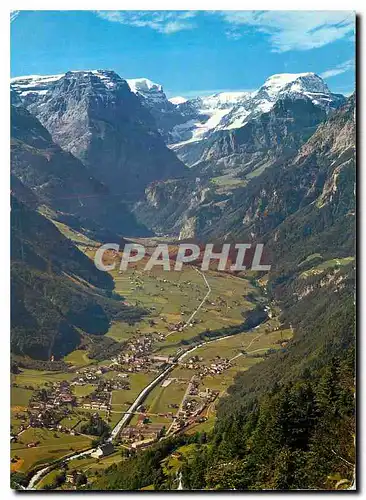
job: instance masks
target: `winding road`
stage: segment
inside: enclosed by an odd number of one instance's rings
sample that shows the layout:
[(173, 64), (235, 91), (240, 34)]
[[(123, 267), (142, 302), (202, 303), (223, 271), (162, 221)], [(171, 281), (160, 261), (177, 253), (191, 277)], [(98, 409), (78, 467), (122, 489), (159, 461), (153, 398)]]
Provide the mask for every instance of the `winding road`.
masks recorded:
[[(192, 321), (195, 316), (199, 311), (200, 310), (211, 293), (212, 290), (207, 280), (205, 274), (200, 271), (197, 268), (193, 267), (193, 269), (200, 274), (203, 278), (208, 289), (208, 291), (201, 302), (185, 323), (182, 328), (186, 328)], [(166, 335), (166, 338), (170, 336), (172, 333), (176, 333), (173, 331)]]
[(194, 268), (203, 278), (208, 289), (208, 291), (203, 299), (195, 311), (194, 311), (186, 322), (183, 328), (184, 328), (189, 325), (195, 316), (199, 311), (204, 304), (207, 298), (208, 298), (212, 291), (210, 286), (207, 280), (205, 275), (201, 271), (196, 268)]
[[(149, 383), (139, 394), (129, 408), (127, 412), (124, 413), (122, 418), (120, 419), (112, 430), (109, 438), (108, 439), (109, 442), (116, 438), (123, 428), (128, 424), (138, 407), (146, 398), (153, 388), (167, 376), (179, 362), (182, 359), (188, 354), (206, 343), (199, 345), (181, 354), (174, 363), (169, 366)], [(33, 475), (26, 489), (27, 490), (35, 490), (35, 487), (39, 480), (53, 468), (53, 464), (41, 469)], [(205, 296), (195, 311), (191, 315), (185, 324), (184, 327), (188, 326), (191, 321), (201, 308), (210, 294), (211, 292), (211, 288), (204, 274), (195, 268), (198, 273), (202, 275), (208, 290)], [(71, 455), (62, 461), (66, 462), (79, 457), (90, 455), (97, 448), (92, 448), (83, 452)]]
[[(223, 340), (232, 336), (233, 335), (227, 335), (229, 336), (220, 337), (197, 345), (185, 351), (169, 366), (152, 380), (139, 394), (126, 412), (124, 412), (122, 417), (111, 431), (111, 435), (108, 439), (109, 442), (116, 438), (121, 431), (129, 422), (140, 404), (145, 400), (148, 395), (179, 363), (183, 359), (188, 355), (197, 349), (211, 343)], [(55, 466), (51, 464), (41, 469), (34, 474), (25, 490), (35, 490), (35, 487), (39, 480)], [(199, 311), (212, 291), (204, 273), (195, 268), (198, 273), (202, 275), (208, 290), (205, 296), (195, 311), (191, 315), (183, 327), (187, 327), (192, 320)], [(67, 462), (76, 458), (90, 455), (97, 448), (92, 448), (82, 452), (76, 453), (64, 458), (61, 462)], [(249, 347), (257, 337), (250, 342)]]

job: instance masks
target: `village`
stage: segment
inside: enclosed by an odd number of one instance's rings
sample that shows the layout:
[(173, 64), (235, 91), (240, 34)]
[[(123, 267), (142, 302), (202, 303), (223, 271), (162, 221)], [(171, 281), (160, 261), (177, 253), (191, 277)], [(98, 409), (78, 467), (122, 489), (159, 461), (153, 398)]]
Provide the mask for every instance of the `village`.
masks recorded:
[[(12, 470), (27, 471), (38, 459), (48, 460), (47, 450), (57, 450), (57, 457), (67, 456), (70, 451), (93, 449), (87, 463), (112, 463), (127, 452), (147, 448), (157, 441), (171, 435), (208, 429), (212, 426), (216, 403), (232, 380), (240, 365), (246, 366), (246, 359), (257, 357), (258, 362), (269, 348), (276, 348), (278, 339), (283, 338), (275, 319), (265, 326), (254, 330), (248, 335), (244, 332), (221, 341), (214, 336), (216, 330), (225, 338), (225, 328), (242, 324), (243, 318), (241, 306), (245, 294), (254, 294), (255, 290), (244, 280), (212, 273), (208, 276), (210, 289), (200, 274), (193, 268), (185, 270), (184, 274), (154, 273), (143, 274), (136, 269), (124, 274), (115, 273), (116, 292), (122, 294), (124, 305), (134, 305), (149, 310), (149, 314), (141, 321), (132, 325), (112, 324), (106, 339), (119, 343), (112, 352), (103, 358), (103, 347), (99, 348), (100, 357), (88, 357), (93, 348), (93, 339), (88, 337), (79, 349), (65, 358), (62, 370), (42, 373), (22, 368), (19, 374), (12, 377), (12, 394), (17, 395), (12, 407)], [(73, 489), (85, 479), (76, 459), (72, 471), (66, 471), (64, 480), (68, 489)], [(146, 394), (138, 404), (134, 404), (149, 385), (163, 373), (167, 373)], [(245, 348), (259, 336), (264, 340), (253, 353)], [(277, 337), (264, 339), (274, 331)], [(245, 307), (253, 307), (247, 299)], [(123, 425), (116, 431), (117, 425), (123, 421)], [(51, 356), (50, 363), (56, 363)]]
[[(44, 387), (34, 390), (26, 411), (15, 414), (22, 422), (18, 429), (17, 435), (12, 435), (13, 442), (27, 427), (40, 428), (67, 433), (73, 436), (80, 434), (80, 424), (90, 415), (102, 415), (106, 422), (110, 422), (112, 409), (112, 395), (114, 391), (131, 391), (130, 375), (142, 372), (150, 374), (158, 373), (165, 367), (174, 364), (173, 358), (168, 356), (149, 355), (150, 340), (143, 337), (136, 342), (130, 342), (129, 347), (135, 354), (121, 354), (111, 360), (108, 364), (97, 366), (92, 365), (75, 371), (75, 377), (69, 381), (63, 380), (49, 383)], [(218, 359), (215, 363), (203, 364), (201, 357), (193, 356), (180, 366), (195, 372), (180, 403), (168, 403), (169, 410), (155, 416), (171, 420), (169, 432), (176, 432), (196, 421), (201, 421), (197, 417), (202, 414), (208, 404), (212, 403), (218, 395), (218, 391), (213, 391), (208, 388), (199, 390), (200, 380), (207, 374), (220, 375), (230, 364), (227, 359)], [(130, 445), (134, 448), (139, 447), (141, 442), (159, 439), (167, 430), (166, 425), (149, 422), (150, 411), (146, 406), (140, 405), (135, 412), (138, 417), (136, 425), (125, 428), (119, 437), (119, 441)], [(187, 381), (174, 378), (167, 378), (158, 386), (165, 390), (172, 382), (185, 385)], [(73, 426), (62, 424), (74, 415)], [(84, 395), (80, 395), (80, 388), (89, 388), (90, 392)], [(36, 442), (28, 446), (37, 446)]]

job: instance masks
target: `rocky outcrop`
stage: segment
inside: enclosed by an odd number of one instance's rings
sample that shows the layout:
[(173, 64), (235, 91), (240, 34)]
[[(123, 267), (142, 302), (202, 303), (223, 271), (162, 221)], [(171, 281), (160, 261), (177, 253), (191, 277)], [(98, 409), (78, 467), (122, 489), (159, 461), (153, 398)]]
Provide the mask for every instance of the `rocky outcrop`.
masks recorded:
[(147, 109), (141, 105), (139, 98), (131, 92), (127, 82), (113, 71), (98, 70), (92, 71), (68, 72), (54, 83), (45, 94), (28, 108), (51, 134), (54, 141), (65, 150), (70, 152), (89, 168), (91, 174), (106, 185), (115, 194), (125, 195), (132, 199), (137, 197), (143, 191), (147, 184), (155, 180), (181, 176), (184, 172), (184, 166), (166, 146), (156, 127), (155, 121)]
[(139, 225), (129, 210), (122, 197), (111, 196), (110, 190), (104, 185), (92, 176), (82, 162), (53, 142), (51, 135), (34, 116), (29, 113), (23, 106), (11, 106), (11, 173), (17, 178), (31, 191), (37, 202), (51, 208), (54, 213), (54, 217), (64, 220), (76, 228), (88, 231), (102, 239), (113, 241), (119, 234), (150, 234), (147, 230)]
[(157, 128), (160, 133), (164, 138), (166, 142), (170, 142), (170, 131), (176, 126), (185, 122), (186, 118), (181, 114), (178, 107), (168, 100), (164, 92), (162, 85), (153, 82), (146, 78), (139, 78), (137, 79), (128, 79), (127, 82), (132, 92), (139, 98), (142, 105), (147, 109), (148, 109), (155, 120)]

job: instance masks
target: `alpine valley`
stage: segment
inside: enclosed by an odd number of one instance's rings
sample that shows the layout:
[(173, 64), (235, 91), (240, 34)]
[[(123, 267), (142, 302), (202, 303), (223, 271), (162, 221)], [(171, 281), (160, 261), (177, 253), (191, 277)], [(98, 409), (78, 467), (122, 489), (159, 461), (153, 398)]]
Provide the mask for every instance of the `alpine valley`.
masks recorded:
[[(145, 78), (125, 79), (112, 70), (102, 69), (53, 75), (31, 75), (11, 79), (11, 396), (11, 484), (14, 489), (79, 490), (324, 490), (355, 489), (355, 289), (356, 140), (355, 97), (332, 93), (322, 78), (314, 73), (275, 74), (254, 92), (225, 92), (197, 98), (167, 97), (162, 85)], [(143, 260), (124, 272), (119, 271), (120, 252), (109, 252), (106, 259), (117, 264), (109, 273), (97, 269), (92, 259), (102, 243), (143, 242), (151, 251), (159, 241), (168, 243), (173, 256), (181, 241), (263, 243), (271, 271), (200, 271), (194, 262), (181, 271), (143, 270)]]

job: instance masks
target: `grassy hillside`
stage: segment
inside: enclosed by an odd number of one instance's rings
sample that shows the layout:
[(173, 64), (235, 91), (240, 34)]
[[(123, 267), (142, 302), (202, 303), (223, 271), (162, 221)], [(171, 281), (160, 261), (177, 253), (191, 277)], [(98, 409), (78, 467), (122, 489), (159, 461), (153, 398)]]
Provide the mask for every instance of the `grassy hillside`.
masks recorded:
[(98, 271), (91, 260), (77, 249), (75, 245), (58, 231), (54, 225), (37, 212), (26, 206), (13, 195), (12, 200), (11, 288), (12, 292), (11, 312), (12, 316), (12, 334), (11, 339), (12, 353), (20, 355), (27, 355), (37, 359), (47, 359), (53, 354), (56, 358), (66, 354), (78, 346), (81, 333), (103, 334), (107, 332), (112, 318), (117, 316), (131, 322), (141, 317), (142, 311), (122, 304), (121, 298), (113, 293), (113, 281), (108, 274)]

